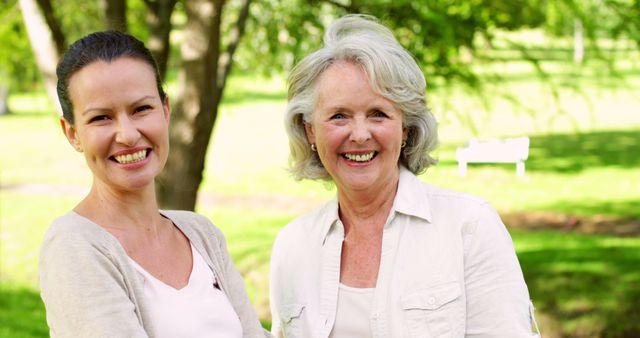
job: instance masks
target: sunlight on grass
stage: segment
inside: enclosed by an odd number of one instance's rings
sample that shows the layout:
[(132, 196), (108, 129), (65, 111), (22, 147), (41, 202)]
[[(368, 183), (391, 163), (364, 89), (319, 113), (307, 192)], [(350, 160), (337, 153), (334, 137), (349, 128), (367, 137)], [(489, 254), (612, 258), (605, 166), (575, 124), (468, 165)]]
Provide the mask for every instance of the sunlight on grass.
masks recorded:
[(53, 198), (47, 193), (40, 194), (31, 192), (18, 192), (2, 189), (0, 199), (0, 245), (0, 281), (13, 283), (19, 285), (37, 285), (38, 275), (37, 269), (39, 249), (45, 232), (55, 217), (60, 216), (67, 212), (78, 202), (78, 198), (59, 196)]
[(632, 318), (637, 311), (636, 306), (640, 300), (640, 272), (637, 268), (640, 264), (640, 238), (614, 238), (609, 236), (581, 235), (546, 231), (530, 232), (511, 230), (531, 296), (537, 308), (546, 314), (551, 314), (557, 322), (544, 324), (554, 327), (559, 327), (563, 335), (574, 336), (581, 332), (580, 336), (590, 337), (597, 336), (603, 331), (614, 336), (629, 332), (638, 332), (640, 325), (637, 321), (621, 319)]

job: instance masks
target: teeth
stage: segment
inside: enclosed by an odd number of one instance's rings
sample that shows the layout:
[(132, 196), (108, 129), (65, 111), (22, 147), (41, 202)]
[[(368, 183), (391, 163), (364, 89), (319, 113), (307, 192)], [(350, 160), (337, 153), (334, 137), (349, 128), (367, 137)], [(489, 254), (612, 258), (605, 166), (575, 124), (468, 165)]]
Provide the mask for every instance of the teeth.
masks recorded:
[(359, 162), (365, 162), (370, 161), (373, 157), (375, 153), (376, 152), (369, 152), (371, 153), (363, 154), (348, 154), (348, 153), (344, 155), (346, 158), (352, 161)]
[(146, 156), (146, 150), (142, 150), (137, 152), (136, 153), (123, 155), (115, 156), (115, 158), (118, 163), (124, 164), (128, 164), (136, 162), (143, 160)]

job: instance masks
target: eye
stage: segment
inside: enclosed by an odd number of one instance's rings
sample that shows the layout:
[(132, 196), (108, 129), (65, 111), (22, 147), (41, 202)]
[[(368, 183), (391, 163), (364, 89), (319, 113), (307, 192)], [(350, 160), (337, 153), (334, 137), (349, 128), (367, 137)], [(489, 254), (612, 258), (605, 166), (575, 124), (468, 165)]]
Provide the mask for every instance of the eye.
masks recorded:
[(332, 120), (346, 119), (346, 115), (342, 113), (336, 113), (330, 116), (331, 121)]
[(152, 106), (148, 105), (142, 105), (138, 107), (135, 110), (136, 114), (138, 112), (141, 112), (153, 109)]
[(375, 118), (388, 118), (389, 116), (385, 112), (376, 109), (372, 112), (371, 116)]
[(108, 120), (110, 118), (106, 115), (97, 115), (90, 118), (89, 123), (91, 123), (95, 122)]

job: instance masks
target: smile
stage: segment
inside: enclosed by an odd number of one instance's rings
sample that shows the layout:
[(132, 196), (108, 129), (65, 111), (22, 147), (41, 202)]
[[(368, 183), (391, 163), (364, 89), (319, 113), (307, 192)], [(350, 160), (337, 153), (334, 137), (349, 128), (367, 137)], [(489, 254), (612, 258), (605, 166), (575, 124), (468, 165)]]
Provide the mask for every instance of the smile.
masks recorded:
[(134, 153), (123, 155), (113, 156), (112, 158), (116, 161), (121, 164), (129, 164), (137, 162), (144, 160), (147, 156), (148, 153), (147, 150), (141, 150), (139, 151)]
[(348, 153), (342, 154), (343, 157), (351, 161), (358, 162), (367, 162), (373, 159), (377, 154), (377, 152), (373, 151), (372, 152), (364, 154), (350, 154)]

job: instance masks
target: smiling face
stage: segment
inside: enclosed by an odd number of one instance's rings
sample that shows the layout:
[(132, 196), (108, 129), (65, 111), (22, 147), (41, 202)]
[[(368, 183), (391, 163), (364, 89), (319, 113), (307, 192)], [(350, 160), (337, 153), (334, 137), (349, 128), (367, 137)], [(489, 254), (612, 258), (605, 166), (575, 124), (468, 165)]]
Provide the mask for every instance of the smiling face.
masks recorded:
[(153, 184), (154, 178), (163, 168), (168, 156), (169, 146), (168, 126), (169, 120), (169, 112), (168, 101), (163, 102), (159, 95), (153, 70), (147, 63), (133, 58), (121, 57), (110, 62), (98, 61), (91, 63), (72, 75), (69, 80), (69, 93), (73, 105), (74, 125), (69, 124), (66, 120), (61, 119), (63, 130), (69, 141), (77, 150), (83, 152), (87, 163), (94, 175), (95, 180), (117, 190), (136, 190)]
[(381, 191), (390, 184), (396, 185), (399, 174), (398, 162), (401, 150), (401, 146), (407, 135), (403, 127), (403, 115), (391, 101), (376, 93), (370, 87), (366, 73), (361, 66), (350, 62), (341, 61), (334, 64), (324, 71), (318, 80), (316, 91), (317, 97), (312, 119), (305, 124), (308, 141), (316, 146), (321, 162), (336, 183), (339, 190), (345, 192), (366, 191)]

